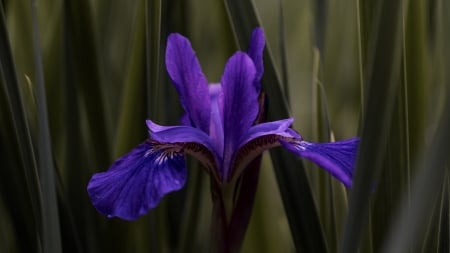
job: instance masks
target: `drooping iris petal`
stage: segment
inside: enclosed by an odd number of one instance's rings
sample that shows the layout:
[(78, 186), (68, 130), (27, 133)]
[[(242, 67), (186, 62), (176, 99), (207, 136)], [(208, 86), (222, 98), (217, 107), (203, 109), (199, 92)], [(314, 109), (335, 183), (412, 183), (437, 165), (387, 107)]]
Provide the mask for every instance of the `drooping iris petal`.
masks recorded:
[(216, 170), (218, 162), (221, 158), (215, 149), (211, 140), (207, 134), (200, 130), (189, 126), (162, 126), (155, 123), (150, 120), (146, 120), (147, 125), (150, 130), (149, 132), (151, 139), (172, 147), (189, 154), (196, 158), (217, 178), (219, 177)]
[(181, 189), (184, 185), (186, 180), (186, 170), (184, 154), (166, 149), (157, 143), (146, 141), (135, 148), (112, 164), (108, 171), (94, 174), (89, 182), (87, 190), (93, 204), (99, 212), (110, 217), (118, 217), (128, 220), (134, 220), (145, 214), (159, 203), (162, 197), (168, 193), (174, 191)]
[(296, 139), (300, 136), (289, 128), (293, 122), (292, 118), (282, 120), (258, 124), (250, 128), (246, 135), (245, 134), (240, 142), (239, 148), (236, 153), (231, 168), (231, 174), (230, 178), (240, 174), (243, 169), (256, 157), (269, 149), (281, 145), (280, 141), (284, 140), (285, 141)]
[(308, 159), (320, 166), (349, 188), (352, 184), (353, 173), (359, 140), (359, 138), (353, 138), (347, 140), (329, 143), (313, 143), (301, 140), (302, 141), (286, 142), (282, 141), (282, 145), (289, 150), (297, 155)]
[(209, 132), (210, 112), (210, 103), (207, 80), (202, 71), (201, 67), (188, 39), (187, 39), (179, 34), (171, 34), (168, 38), (166, 53), (166, 68), (179, 94), (182, 105), (192, 123), (198, 128), (207, 133)]
[(297, 137), (286, 131), (292, 124), (294, 120), (293, 118), (289, 118), (287, 119), (286, 119), (270, 122), (263, 123), (252, 126), (246, 134), (241, 140), (239, 145), (240, 147), (249, 142), (261, 136), (272, 134), (275, 134), (287, 137)]
[(237, 52), (227, 62), (221, 81), (223, 96), (223, 120), (224, 142), (223, 163), (220, 170), (223, 177), (227, 179), (230, 162), (242, 136), (245, 134), (252, 125), (257, 116), (259, 107), (258, 102), (258, 92), (253, 84), (254, 79), (256, 72), (253, 62), (249, 56), (242, 52)]
[(262, 77), (264, 71), (263, 60), (263, 52), (265, 44), (265, 38), (264, 33), (262, 29), (258, 27), (253, 30), (252, 35), (250, 40), (250, 44), (247, 52), (253, 61), (255, 65), (256, 70), (255, 83), (258, 93), (260, 90), (260, 83), (259, 83)]
[(164, 143), (185, 143), (192, 142), (197, 143), (204, 146), (213, 153), (215, 153), (215, 151), (208, 135), (202, 131), (196, 128), (188, 126), (164, 126), (157, 124), (150, 120), (146, 120), (146, 124), (150, 131), (149, 133), (151, 138), (159, 142)]

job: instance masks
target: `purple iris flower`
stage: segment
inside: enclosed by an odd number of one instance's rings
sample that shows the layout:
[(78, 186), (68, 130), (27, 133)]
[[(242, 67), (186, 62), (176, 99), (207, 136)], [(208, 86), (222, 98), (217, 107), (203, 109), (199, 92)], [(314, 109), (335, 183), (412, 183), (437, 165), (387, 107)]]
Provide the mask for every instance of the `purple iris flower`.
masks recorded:
[(118, 217), (128, 220), (135, 220), (156, 206), (166, 194), (181, 189), (185, 184), (187, 175), (185, 159), (186, 154), (191, 155), (199, 160), (218, 184), (225, 184), (237, 178), (250, 162), (266, 150), (273, 147), (282, 146), (297, 156), (309, 159), (324, 169), (349, 188), (352, 183), (352, 176), (359, 138), (353, 138), (348, 140), (330, 143), (314, 143), (305, 141), (297, 132), (290, 128), (293, 122), (292, 118), (263, 123), (259, 123), (257, 119), (260, 112), (259, 98), (261, 91), (260, 82), (263, 72), (263, 52), (265, 41), (262, 29), (256, 28), (252, 34), (250, 46), (247, 52), (236, 52), (228, 61), (219, 84), (209, 84), (202, 71), (198, 60), (188, 40), (179, 34), (171, 34), (168, 38), (165, 58), (167, 70), (179, 95), (185, 114), (182, 118), (182, 126), (161, 126), (150, 120), (146, 122), (149, 129), (149, 138), (113, 163), (108, 171), (94, 174), (88, 185), (88, 192), (93, 204), (99, 212), (109, 217)]

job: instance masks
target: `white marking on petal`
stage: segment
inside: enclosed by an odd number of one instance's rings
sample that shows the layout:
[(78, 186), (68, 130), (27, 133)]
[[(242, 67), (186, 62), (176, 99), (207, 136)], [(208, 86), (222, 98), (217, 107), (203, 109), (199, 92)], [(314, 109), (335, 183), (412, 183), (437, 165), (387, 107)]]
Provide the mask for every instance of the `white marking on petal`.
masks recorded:
[(217, 174), (217, 163), (215, 157), (209, 149), (202, 145), (197, 143), (191, 142), (164, 143), (153, 140), (149, 140), (152, 144), (152, 148), (148, 150), (144, 155), (147, 156), (154, 153), (159, 152), (158, 156), (155, 161), (156, 163), (161, 164), (166, 163), (167, 159), (171, 159), (176, 156), (180, 156), (185, 153), (193, 156), (202, 163), (209, 173), (211, 173), (218, 180), (219, 178)]

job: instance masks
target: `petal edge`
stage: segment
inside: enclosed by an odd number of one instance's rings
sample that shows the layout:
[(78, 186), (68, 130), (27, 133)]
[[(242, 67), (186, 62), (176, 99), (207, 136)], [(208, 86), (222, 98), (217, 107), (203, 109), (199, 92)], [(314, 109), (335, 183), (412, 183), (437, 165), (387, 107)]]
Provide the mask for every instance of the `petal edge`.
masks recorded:
[(114, 162), (107, 171), (94, 174), (88, 184), (87, 190), (93, 204), (98, 211), (109, 218), (118, 217), (127, 220), (135, 220), (146, 213), (151, 209), (157, 206), (162, 198), (169, 193), (181, 189), (184, 185), (187, 177), (184, 154), (173, 151), (169, 151), (150, 141), (146, 141), (135, 148)]
[(166, 68), (179, 94), (182, 105), (194, 126), (208, 133), (209, 129), (210, 113), (210, 104), (207, 80), (202, 71), (200, 64), (194, 51), (188, 39), (181, 35), (176, 33), (169, 35), (167, 43), (166, 54)]
[(351, 187), (357, 152), (359, 138), (355, 137), (347, 140), (327, 143), (313, 143), (302, 140), (293, 141), (291, 142), (281, 142), (284, 147), (298, 156), (308, 159), (324, 169), (341, 182), (347, 187)]

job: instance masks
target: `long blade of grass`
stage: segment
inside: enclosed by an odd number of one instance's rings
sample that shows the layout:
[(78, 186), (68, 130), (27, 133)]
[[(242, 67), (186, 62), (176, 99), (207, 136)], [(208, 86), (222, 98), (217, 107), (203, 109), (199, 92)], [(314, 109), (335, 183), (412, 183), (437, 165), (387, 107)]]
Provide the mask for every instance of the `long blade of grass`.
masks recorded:
[[(435, 15), (435, 44), (434, 67), (437, 78), (436, 92), (441, 95), (433, 97), (433, 112), (439, 115), (433, 137), (423, 152), (420, 162), (416, 164), (414, 180), (411, 185), (411, 196), (404, 196), (399, 209), (396, 213), (396, 222), (392, 224), (391, 229), (386, 238), (384, 252), (406, 252), (424, 242), (418, 238), (424, 238), (425, 227), (436, 226), (442, 226), (436, 222), (440, 219), (436, 219), (435, 224), (431, 224), (426, 222), (432, 211), (445, 213), (445, 208), (439, 206), (444, 206), (446, 204), (435, 205), (443, 187), (443, 195), (446, 195), (446, 184), (448, 184), (448, 155), (450, 152), (450, 146), (448, 142), (449, 137), (450, 117), (448, 113), (450, 106), (450, 91), (448, 88), (450, 84), (450, 80), (447, 69), (448, 64), (450, 64), (450, 50), (446, 47), (450, 41), (449, 24), (450, 18), (447, 14), (450, 9), (450, 5), (445, 1), (437, 1), (433, 7)], [(432, 241), (436, 240), (436, 234), (430, 233)], [(438, 206), (438, 210), (433, 210), (432, 206)], [(433, 248), (439, 249), (437, 245), (433, 245)], [(441, 247), (446, 247), (444, 242)], [(440, 101), (444, 101), (441, 107)], [(438, 232), (444, 234), (444, 237), (446, 232)], [(448, 202), (448, 198), (443, 201)], [(434, 121), (433, 117), (429, 120)], [(445, 227), (449, 225), (442, 225)]]
[(146, 0), (145, 3), (146, 6), (145, 11), (146, 35), (146, 79), (148, 102), (147, 108), (149, 117), (156, 120), (158, 119), (157, 115), (158, 101), (158, 93), (160, 82), (159, 73), (160, 75), (160, 65), (161, 43), (161, 23), (162, 5), (161, 0)]
[(347, 217), (341, 248), (341, 252), (357, 252), (362, 236), (362, 232), (367, 221), (371, 193), (374, 189), (376, 178), (381, 169), (385, 154), (385, 147), (389, 131), (394, 99), (400, 80), (400, 41), (401, 15), (402, 1), (379, 1), (375, 7), (370, 34), (368, 48), (371, 50), (368, 55), (368, 89), (363, 122), (357, 167), (354, 175), (353, 188), (350, 195), (349, 211)]
[[(446, 252), (444, 251), (439, 251), (440, 241), (440, 231), (442, 226), (446, 227), (446, 223), (442, 224), (442, 217), (444, 206), (447, 202), (444, 198), (446, 189), (446, 184), (448, 180), (447, 175), (443, 175), (446, 177), (443, 184), (440, 188), (435, 200), (434, 205), (429, 207), (430, 213), (425, 219), (424, 223), (423, 236), (419, 237), (423, 240), (419, 240), (413, 245), (410, 244), (409, 249), (414, 251), (427, 252)], [(409, 206), (410, 208), (410, 200), (411, 196), (408, 196)]]
[(122, 94), (122, 102), (118, 125), (115, 147), (114, 157), (117, 157), (145, 139), (146, 135), (144, 118), (145, 119), (146, 98), (145, 89), (145, 56), (144, 49), (145, 51), (144, 8), (143, 10), (144, 2), (141, 0), (136, 9), (134, 24), (133, 38), (131, 42), (129, 55), (125, 82)]
[(44, 79), (39, 33), (37, 21), (36, 4), (35, 0), (30, 1), (31, 6), (32, 20), (33, 43), (36, 85), (36, 91), (39, 135), (37, 144), (39, 157), (38, 162), (40, 170), (40, 175), (42, 194), (42, 218), (43, 240), (43, 248), (44, 252), (55, 253), (62, 251), (57, 198), (55, 182), (55, 169), (53, 161), (50, 132), (49, 130)]
[(314, 18), (315, 16), (314, 25), (314, 45), (322, 54), (324, 50), (325, 39), (326, 27), (325, 25), (327, 20), (326, 19), (327, 15), (326, 11), (328, 6), (328, 1), (326, 0), (317, 0), (319, 1), (315, 1), (314, 8)]
[(73, 52), (73, 60), (74, 76), (76, 79), (77, 88), (79, 88), (81, 100), (85, 107), (89, 131), (87, 131), (92, 147), (91, 152), (93, 152), (92, 157), (96, 168), (105, 168), (109, 165), (112, 149), (111, 151), (110, 139), (111, 127), (106, 123), (105, 106), (99, 74), (99, 66), (95, 41), (94, 30), (92, 24), (92, 12), (90, 4), (88, 0), (74, 1), (66, 1), (66, 14), (68, 17), (68, 28), (72, 36), (71, 44)]
[[(72, 211), (73, 218), (76, 222), (76, 231), (63, 229), (64, 250), (70, 248), (72, 243), (76, 243), (75, 239), (66, 238), (73, 233), (77, 233), (81, 243), (78, 247), (84, 252), (97, 252), (102, 250), (109, 251), (113, 250), (126, 251), (123, 236), (124, 226), (113, 221), (106, 224), (93, 207), (90, 202), (86, 192), (86, 185), (93, 172), (106, 169), (111, 161), (112, 143), (111, 132), (115, 125), (106, 123), (106, 109), (104, 101), (104, 97), (114, 86), (109, 82), (108, 92), (102, 89), (100, 74), (99, 56), (96, 46), (95, 28), (93, 20), (93, 5), (87, 1), (71, 1), (63, 0), (62, 5), (63, 32), (62, 37), (63, 43), (63, 60), (62, 71), (63, 85), (62, 92), (65, 99), (63, 121), (66, 126), (65, 144), (67, 147), (64, 151), (61, 165), (65, 184), (61, 188), (66, 190), (62, 198), (70, 198), (68, 210)], [(115, 235), (116, 229), (121, 231), (121, 237)], [(64, 225), (71, 221), (67, 220)]]
[(449, 201), (450, 197), (449, 193), (450, 187), (450, 182), (448, 172), (446, 176), (448, 178), (447, 179), (444, 186), (444, 191), (442, 195), (441, 202), (442, 207), (440, 211), (440, 219), (438, 224), (439, 228), (438, 248), (438, 252), (449, 252), (450, 250), (450, 218)]
[[(83, 133), (81, 125), (79, 105), (80, 105), (80, 97), (78, 94), (76, 74), (74, 72), (74, 52), (72, 42), (72, 34), (70, 30), (70, 15), (68, 12), (68, 3), (64, 0), (62, 8), (62, 35), (61, 52), (63, 60), (61, 67), (62, 84), (55, 87), (47, 86), (51, 89), (61, 88), (62, 97), (61, 116), (64, 123), (64, 130), (66, 133), (63, 138), (65, 142), (64, 148), (60, 148), (62, 155), (61, 161), (58, 165), (61, 172), (62, 181), (58, 184), (60, 197), (59, 201), (61, 210), (61, 234), (63, 246), (63, 250), (71, 249), (74, 252), (89, 252), (98, 251), (98, 246), (94, 244), (100, 240), (88, 240), (98, 233), (98, 226), (89, 224), (96, 224), (85, 215), (92, 207), (87, 204), (86, 185), (79, 182), (86, 182), (90, 172), (89, 168), (84, 161), (88, 160), (85, 152), (83, 138)], [(55, 146), (55, 156), (58, 156), (56, 149), (59, 146)], [(56, 131), (51, 133), (58, 136)], [(49, 106), (52, 106), (51, 101), (49, 101)]]
[[(35, 154), (31, 137), (29, 125), (27, 121), (22, 98), (19, 88), (16, 72), (6, 27), (3, 5), (0, 4), (0, 82), (2, 90), (0, 94), (2, 100), (0, 104), (2, 109), (1, 110), (2, 127), (0, 145), (3, 152), (1, 152), (2, 159), (5, 163), (1, 173), (2, 197), (4, 197), (7, 207), (11, 212), (12, 221), (15, 227), (22, 229), (16, 231), (17, 241), (17, 246), (24, 251), (40, 251), (39, 241), (42, 239), (40, 218), (41, 216), (41, 199), (38, 173)], [(10, 191), (15, 192), (12, 195)], [(19, 243), (23, 241), (27, 243)]]
[(287, 62), (286, 51), (285, 28), (284, 17), (283, 4), (281, 0), (278, 1), (279, 11), (279, 42), (281, 69), (281, 82), (283, 85), (283, 89), (288, 105), (290, 100), (289, 95), (288, 71)]
[[(423, 231), (424, 222), (429, 215), (433, 205), (436, 200), (437, 195), (445, 180), (446, 180), (445, 173), (448, 173), (448, 155), (450, 151), (450, 143), (446, 140), (450, 140), (450, 114), (447, 113), (442, 115), (437, 131), (430, 145), (418, 166), (420, 172), (415, 176), (412, 188), (410, 204), (407, 196), (403, 199), (401, 207), (397, 214), (397, 222), (392, 224), (391, 231), (386, 237), (387, 239), (385, 248), (382, 252), (406, 252), (417, 243)], [(450, 111), (450, 102), (448, 93), (445, 107), (445, 111)]]
[[(298, 252), (327, 252), (327, 246), (317, 212), (307, 177), (302, 163), (286, 152), (278, 149), (271, 151), (271, 155), (284, 205), (288, 219), (294, 243)], [(240, 48), (247, 48), (250, 34), (255, 27), (260, 25), (255, 8), (252, 1), (237, 1), (227, 0), (225, 2), (237, 41)], [(264, 90), (269, 94), (269, 103), (268, 116), (269, 120), (285, 118), (290, 115), (289, 109), (284, 95), (281, 90), (281, 84), (275, 69), (269, 49), (266, 47), (264, 56), (265, 74), (262, 82)]]
[(360, 93), (360, 108), (361, 112), (360, 117), (362, 122), (363, 117), (362, 116), (362, 112), (364, 112), (364, 107), (365, 103), (364, 98), (365, 94), (364, 93), (365, 88), (364, 71), (364, 60), (365, 56), (363, 53), (363, 40), (364, 39), (362, 29), (362, 20), (361, 15), (362, 9), (360, 5), (361, 0), (356, 0), (356, 18), (357, 28), (358, 60), (358, 65)]

